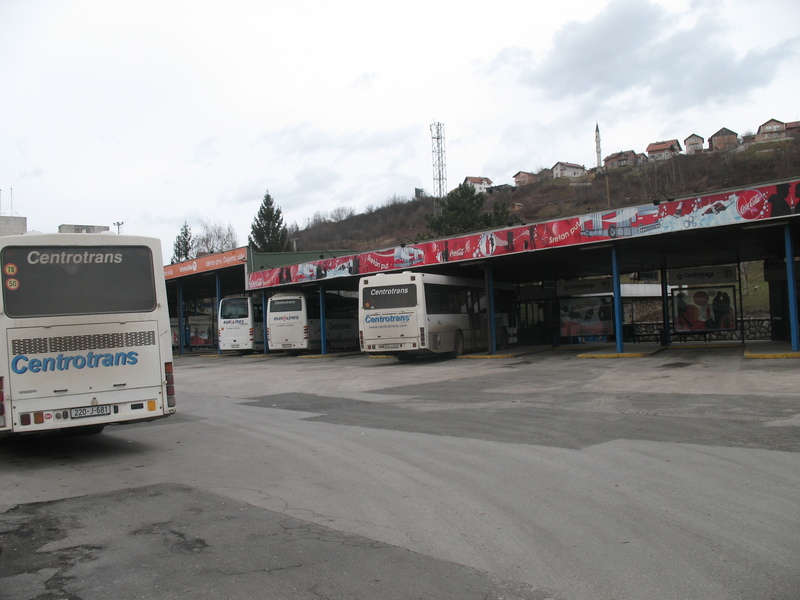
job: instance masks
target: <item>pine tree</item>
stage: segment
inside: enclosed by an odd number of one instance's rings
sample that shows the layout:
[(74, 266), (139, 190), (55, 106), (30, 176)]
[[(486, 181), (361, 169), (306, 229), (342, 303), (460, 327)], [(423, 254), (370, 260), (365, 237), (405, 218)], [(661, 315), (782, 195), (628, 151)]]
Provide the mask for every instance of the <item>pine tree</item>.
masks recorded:
[(476, 191), (474, 187), (466, 183), (462, 183), (442, 200), (438, 216), (427, 216), (427, 224), (435, 236), (447, 236), (508, 225), (510, 214), (505, 203), (494, 203), (491, 212), (484, 212), (483, 208), (485, 195)]
[(251, 248), (258, 252), (285, 252), (288, 248), (288, 230), (283, 220), (281, 209), (275, 204), (273, 199), (267, 190), (257, 214), (252, 224), (251, 231), (248, 241)]
[(181, 262), (193, 258), (195, 250), (195, 241), (192, 236), (191, 229), (186, 221), (181, 228), (180, 233), (176, 238), (174, 243), (173, 250), (172, 263)]

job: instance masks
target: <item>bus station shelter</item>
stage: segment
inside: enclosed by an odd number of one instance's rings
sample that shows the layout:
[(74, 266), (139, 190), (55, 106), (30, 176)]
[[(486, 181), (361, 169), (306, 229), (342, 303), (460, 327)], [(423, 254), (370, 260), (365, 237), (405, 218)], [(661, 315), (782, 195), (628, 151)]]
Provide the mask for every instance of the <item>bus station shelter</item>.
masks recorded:
[[(355, 253), (339, 252), (282, 253), (280, 257), (248, 253), (246, 247), (210, 257), (215, 267), (171, 265), (167, 281), (171, 306), (184, 307), (187, 299), (263, 292), (262, 297), (289, 288), (304, 288), (319, 294), (331, 289), (356, 290), (361, 276), (409, 269), (484, 280), (490, 292), (496, 282), (516, 285), (521, 299), (589, 298), (603, 296), (612, 309), (605, 312), (611, 321), (592, 331), (579, 301), (560, 303), (562, 315), (550, 315), (551, 340), (566, 339), (565, 323), (577, 328), (579, 340), (600, 335), (615, 343), (617, 352), (624, 352), (622, 280), (632, 274), (661, 283), (661, 326), (658, 341), (667, 346), (675, 339), (738, 330), (741, 314), (741, 287), (740, 266), (743, 262), (763, 261), (770, 288), (773, 339), (790, 341), (793, 352), (800, 351), (800, 333), (798, 325), (797, 247), (800, 242), (800, 213), (794, 212), (800, 199), (800, 179), (780, 181), (641, 205), (604, 210), (372, 251)], [(496, 336), (492, 334), (492, 354), (496, 349)], [(564, 310), (570, 303), (577, 307), (574, 311)]]

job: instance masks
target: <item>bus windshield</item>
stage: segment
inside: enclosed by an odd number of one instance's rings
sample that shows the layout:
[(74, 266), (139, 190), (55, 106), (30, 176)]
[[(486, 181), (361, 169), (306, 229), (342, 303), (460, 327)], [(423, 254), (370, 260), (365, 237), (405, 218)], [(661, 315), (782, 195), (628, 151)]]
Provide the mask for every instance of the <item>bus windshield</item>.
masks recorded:
[(157, 306), (153, 270), (153, 256), (149, 247), (140, 246), (9, 246), (2, 249), (2, 265), (4, 277), (3, 300), (5, 313), (12, 318), (142, 312), (153, 312)]
[(415, 307), (417, 304), (417, 289), (415, 284), (404, 284), (402, 285), (397, 285), (366, 287), (363, 290), (362, 304), (364, 309), (368, 310), (379, 309), (406, 308)]

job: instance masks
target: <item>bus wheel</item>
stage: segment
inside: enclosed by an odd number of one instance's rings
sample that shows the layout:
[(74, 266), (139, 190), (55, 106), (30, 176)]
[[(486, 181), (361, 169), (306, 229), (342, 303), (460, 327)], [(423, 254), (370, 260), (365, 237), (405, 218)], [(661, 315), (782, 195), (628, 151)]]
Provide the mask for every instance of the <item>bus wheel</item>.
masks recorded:
[(458, 358), (459, 356), (463, 355), (464, 351), (464, 344), (463, 335), (461, 331), (457, 331), (455, 335), (453, 349), (453, 354), (454, 358)]

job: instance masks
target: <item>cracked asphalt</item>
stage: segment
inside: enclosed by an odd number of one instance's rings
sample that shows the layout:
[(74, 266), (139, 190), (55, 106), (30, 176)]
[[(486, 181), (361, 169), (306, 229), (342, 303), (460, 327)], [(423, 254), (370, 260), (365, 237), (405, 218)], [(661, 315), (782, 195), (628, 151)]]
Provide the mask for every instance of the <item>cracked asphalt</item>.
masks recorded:
[(800, 596), (800, 416), (797, 360), (744, 361), (739, 348), (680, 349), (629, 360), (580, 360), (570, 351), (550, 351), (506, 359), (402, 363), (356, 355), (310, 359), (273, 355), (262, 357), (177, 357), (179, 414), (156, 423), (108, 428), (100, 436), (5, 439), (0, 446), (0, 600), (191, 599), (451, 599), (542, 600), (795, 599)]

